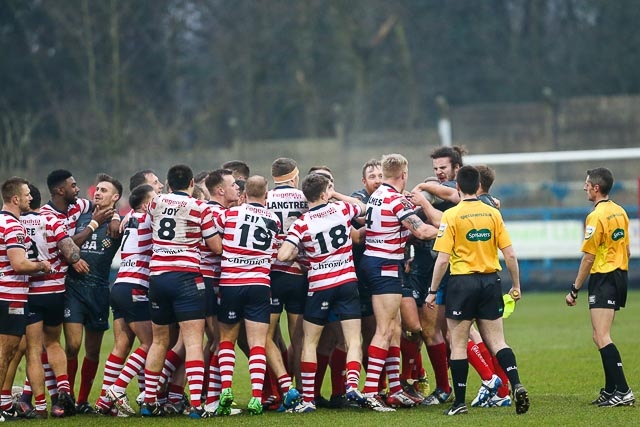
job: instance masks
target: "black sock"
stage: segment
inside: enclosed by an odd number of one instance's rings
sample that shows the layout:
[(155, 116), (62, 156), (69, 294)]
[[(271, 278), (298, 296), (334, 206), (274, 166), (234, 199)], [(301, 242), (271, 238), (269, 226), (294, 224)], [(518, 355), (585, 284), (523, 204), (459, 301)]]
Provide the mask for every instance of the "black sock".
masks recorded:
[(612, 394), (615, 391), (616, 385), (607, 363), (605, 355), (606, 355), (606, 351), (603, 351), (604, 348), (599, 350), (603, 367), (603, 369), (605, 376), (605, 385), (604, 390), (608, 393)]
[(450, 367), (455, 397), (455, 404), (465, 403), (466, 391), (466, 385), (469, 367), (468, 363), (468, 359), (460, 359), (456, 360), (450, 360), (449, 365)]
[(600, 349), (606, 368), (605, 368), (610, 374), (617, 390), (621, 392), (627, 392), (629, 389), (623, 370), (621, 357), (617, 348), (614, 343), (612, 343)]
[(512, 388), (521, 383), (520, 382), (519, 375), (515, 355), (510, 347), (506, 347), (496, 353), (496, 357), (500, 365), (506, 374), (511, 384)]

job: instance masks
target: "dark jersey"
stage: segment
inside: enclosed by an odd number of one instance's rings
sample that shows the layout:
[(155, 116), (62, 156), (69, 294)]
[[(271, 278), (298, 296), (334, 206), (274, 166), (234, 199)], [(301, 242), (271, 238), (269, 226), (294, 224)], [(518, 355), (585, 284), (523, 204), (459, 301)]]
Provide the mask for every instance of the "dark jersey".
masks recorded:
[(484, 203), (495, 208), (498, 208), (496, 204), (494, 199), (487, 193), (485, 193), (477, 196), (479, 200), (480, 200)]
[[(412, 239), (413, 251), (413, 261), (410, 269), (411, 273), (415, 274), (431, 276), (434, 268), (435, 260), (432, 252), (434, 240), (428, 240)], [(427, 219), (421, 209), (417, 214), (422, 221), (426, 223)]]
[[(113, 239), (107, 236), (108, 223), (102, 223), (88, 238), (81, 247), (81, 258), (89, 264), (91, 271), (87, 274), (79, 274), (71, 267), (68, 272), (65, 283), (68, 286), (109, 287), (109, 276), (112, 260), (119, 247), (121, 239)], [(85, 229), (91, 220), (91, 213), (86, 213), (81, 215), (76, 226), (76, 234)]]
[[(425, 240), (413, 239), (413, 244), (414, 250), (413, 261), (410, 268), (410, 272), (414, 274), (426, 275), (430, 276), (432, 275), (435, 262), (436, 254), (432, 252), (434, 240)], [(443, 212), (457, 204), (447, 201), (443, 201), (434, 205), (435, 208)], [(442, 182), (442, 185), (453, 188), (456, 188), (456, 180)], [(419, 210), (418, 215), (422, 221), (427, 222), (426, 218), (423, 212)]]
[[(353, 259), (354, 265), (358, 265), (364, 253), (365, 248), (365, 244), (357, 244), (353, 243)], [(351, 194), (351, 196), (359, 200), (366, 205), (368, 201), (370, 196), (365, 189), (361, 189)], [(364, 224), (361, 224), (356, 221), (352, 221), (352, 226), (355, 230), (364, 227)]]
[[(432, 205), (437, 209), (443, 212), (452, 207), (456, 205), (456, 203), (454, 203), (447, 201), (443, 201), (439, 203)], [(442, 185), (452, 188), (456, 189), (456, 182), (457, 181), (454, 180), (450, 181), (446, 181), (441, 184)]]

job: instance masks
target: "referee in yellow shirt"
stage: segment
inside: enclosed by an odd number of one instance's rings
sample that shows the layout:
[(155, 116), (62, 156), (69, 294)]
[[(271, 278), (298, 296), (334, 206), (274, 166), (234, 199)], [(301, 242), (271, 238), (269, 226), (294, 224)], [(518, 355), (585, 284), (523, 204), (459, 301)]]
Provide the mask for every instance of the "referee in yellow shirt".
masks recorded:
[(629, 249), (629, 219), (624, 209), (609, 199), (609, 193), (613, 185), (614, 179), (612, 173), (607, 168), (597, 168), (588, 171), (584, 187), (588, 200), (594, 203), (594, 209), (586, 218), (584, 239), (582, 247), (583, 257), (575, 281), (565, 299), (568, 306), (575, 306), (579, 291), (589, 275), (588, 288), (588, 301), (593, 332), (593, 339), (600, 352), (605, 376), (605, 386), (592, 404), (602, 407), (627, 406), (634, 404), (635, 398), (627, 382), (623, 371), (621, 357), (616, 346), (612, 341), (610, 333), (616, 311), (625, 306), (627, 297)]
[(468, 412), (465, 402), (466, 386), (468, 371), (467, 348), (470, 327), (475, 320), (489, 350), (494, 354), (511, 382), (517, 414), (526, 413), (530, 406), (528, 392), (520, 381), (515, 355), (504, 339), (502, 317), (504, 306), (500, 279), (497, 272), (501, 270), (498, 257), (498, 248), (502, 251), (513, 284), (509, 292), (515, 301), (521, 298), (518, 262), (508, 234), (499, 211), (477, 199), (476, 194), (479, 187), (479, 172), (472, 166), (464, 166), (457, 173), (457, 188), (462, 199), (458, 205), (444, 212), (434, 249), (438, 254), (426, 303), (431, 310), (435, 307), (435, 293), (449, 264), (451, 275), (447, 288), (446, 309), (447, 326), (451, 334), (451, 355), (450, 366), (455, 396), (455, 400), (451, 408), (446, 411), (444, 415), (456, 415)]

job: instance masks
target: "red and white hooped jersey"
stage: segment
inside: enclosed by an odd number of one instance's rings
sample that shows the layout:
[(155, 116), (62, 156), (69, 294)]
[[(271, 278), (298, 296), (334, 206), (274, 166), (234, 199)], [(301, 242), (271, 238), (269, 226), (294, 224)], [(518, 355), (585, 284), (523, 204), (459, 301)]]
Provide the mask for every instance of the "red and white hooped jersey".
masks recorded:
[(68, 268), (68, 264), (63, 258), (58, 248), (58, 243), (65, 238), (70, 238), (63, 221), (53, 215), (31, 212), (21, 215), (20, 219), (31, 241), (31, 245), (27, 253), (29, 258), (35, 261), (46, 261), (50, 263), (52, 272), (48, 274), (29, 275), (29, 295), (61, 293), (65, 291), (65, 279)]
[[(203, 277), (219, 279), (221, 268), (221, 255), (214, 254), (206, 244), (203, 241), (200, 246), (201, 256), (200, 270)], [(228, 208), (226, 208), (217, 202), (211, 201), (206, 204), (210, 210), (212, 217), (212, 221), (216, 224), (217, 218)]]
[(121, 283), (126, 283), (137, 284), (145, 287), (149, 287), (150, 262), (152, 251), (152, 227), (150, 215), (146, 212), (132, 212), (127, 215), (120, 249), (121, 253), (121, 261), (117, 276), (114, 285)]
[(298, 246), (301, 242), (310, 264), (308, 272), (309, 291), (317, 291), (334, 287), (347, 283), (357, 281), (353, 260), (351, 232), (351, 222), (353, 218), (362, 214), (361, 208), (357, 205), (343, 202), (336, 202), (318, 206), (310, 210), (292, 224), (289, 230), (286, 241)]
[(270, 286), (270, 277), (271, 263), (277, 252), (277, 246), (276, 241), (281, 225), (277, 216), (259, 204), (250, 203), (227, 209), (216, 220), (217, 229), (222, 235), (223, 248), (220, 279), (219, 286), (238, 286), (257, 285)]
[(75, 235), (77, 222), (82, 214), (90, 212), (93, 208), (92, 202), (87, 199), (82, 198), (78, 198), (75, 203), (68, 206), (67, 212), (58, 211), (50, 202), (41, 207), (40, 212), (43, 215), (52, 215), (63, 221), (67, 229), (67, 232), (69, 236)]
[(183, 192), (156, 195), (149, 205), (148, 211), (151, 216), (153, 235), (153, 250), (150, 262), (150, 275), (156, 275), (168, 272), (190, 272), (199, 273), (201, 256), (199, 246), (202, 240), (215, 236), (216, 230), (213, 224), (210, 211), (205, 202), (196, 199)]
[(25, 256), (30, 243), (29, 238), (23, 225), (12, 213), (5, 211), (0, 211), (0, 300), (7, 301), (22, 302), (26, 302), (28, 298), (28, 276), (23, 274), (18, 274), (11, 266), (8, 255), (8, 249), (19, 248), (25, 250)]
[(390, 185), (383, 183), (370, 197), (367, 203), (365, 217), (366, 231), (364, 255), (383, 258), (400, 260), (404, 259), (404, 248), (410, 232), (402, 225), (402, 221), (414, 213), (414, 205)]
[[(277, 216), (281, 224), (278, 236), (278, 247), (284, 241), (288, 230), (284, 230), (285, 224), (289, 217), (299, 218), (303, 214), (309, 210), (307, 201), (302, 191), (296, 188), (289, 186), (279, 186), (268, 191), (266, 203), (266, 207)], [(301, 254), (295, 261), (285, 262), (279, 261), (275, 259), (272, 265), (272, 271), (278, 271), (291, 274), (302, 275), (304, 271), (300, 264), (308, 264), (301, 250)]]

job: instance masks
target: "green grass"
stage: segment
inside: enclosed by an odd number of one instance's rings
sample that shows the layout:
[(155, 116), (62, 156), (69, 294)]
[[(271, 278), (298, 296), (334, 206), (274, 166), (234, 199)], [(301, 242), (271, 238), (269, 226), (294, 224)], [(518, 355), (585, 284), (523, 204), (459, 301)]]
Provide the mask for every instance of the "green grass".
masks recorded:
[[(594, 408), (589, 403), (597, 394), (603, 383), (603, 377), (600, 358), (591, 339), (591, 328), (585, 298), (581, 298), (578, 307), (569, 308), (564, 305), (564, 293), (526, 293), (512, 316), (504, 322), (507, 340), (515, 351), (522, 380), (529, 390), (532, 408), (526, 415), (516, 416), (514, 408), (470, 408), (470, 414), (450, 418), (442, 415), (443, 407), (423, 407), (382, 414), (366, 411), (342, 411), (320, 410), (312, 414), (287, 414), (269, 413), (256, 417), (246, 415), (197, 421), (227, 425), (249, 425), (264, 426), (288, 424), (303, 425), (360, 426), (364, 425), (407, 426), (412, 424), (493, 426), (524, 425), (634, 425), (640, 415), (635, 407), (615, 408)], [(639, 290), (629, 293), (629, 307), (618, 312), (613, 331), (613, 338), (622, 355), (626, 375), (633, 389), (640, 393), (640, 354), (638, 350), (638, 321), (640, 317)], [(92, 416), (77, 416), (69, 419), (40, 421), (30, 421), (28, 425), (85, 425), (143, 425), (168, 426), (192, 421), (185, 418), (128, 419)], [(239, 355), (234, 382), (234, 389), (239, 407), (246, 406), (250, 392), (246, 359)], [(468, 403), (475, 395), (480, 383), (477, 374), (470, 368), (467, 397)], [(112, 337), (108, 335), (105, 339), (102, 363), (111, 349)], [(330, 394), (330, 381), (327, 375), (324, 390), (325, 397)], [(92, 401), (97, 399), (99, 384), (93, 386)], [(137, 395), (137, 387), (133, 384), (129, 394), (132, 399)]]

